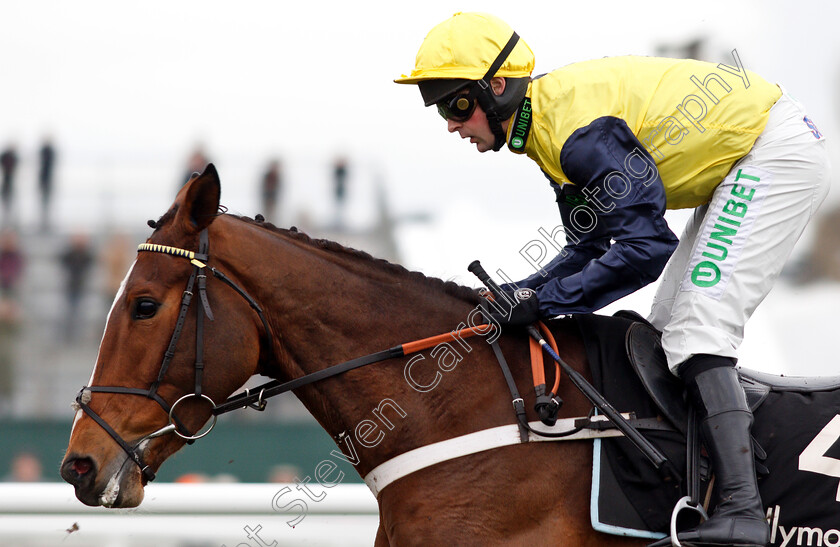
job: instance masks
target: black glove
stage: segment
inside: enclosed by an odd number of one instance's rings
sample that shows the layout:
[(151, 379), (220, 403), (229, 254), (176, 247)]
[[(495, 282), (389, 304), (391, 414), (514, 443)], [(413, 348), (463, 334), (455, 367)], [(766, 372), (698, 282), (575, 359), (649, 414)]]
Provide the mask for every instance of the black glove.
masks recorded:
[(536, 292), (531, 289), (519, 289), (515, 291), (505, 291), (505, 294), (497, 297), (494, 305), (489, 306), (491, 310), (490, 315), (493, 321), (497, 323), (502, 327), (510, 326), (514, 327), (530, 325), (540, 320), (541, 316), (539, 310), (539, 301)]

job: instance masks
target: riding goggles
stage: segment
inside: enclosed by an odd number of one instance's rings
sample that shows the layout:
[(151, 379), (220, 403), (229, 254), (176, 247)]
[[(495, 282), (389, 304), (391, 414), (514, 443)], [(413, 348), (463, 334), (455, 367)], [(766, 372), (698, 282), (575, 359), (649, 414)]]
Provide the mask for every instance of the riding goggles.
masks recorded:
[(470, 93), (464, 94), (457, 94), (444, 99), (436, 103), (439, 114), (446, 120), (452, 120), (458, 122), (465, 122), (471, 117), (476, 107), (477, 99)]

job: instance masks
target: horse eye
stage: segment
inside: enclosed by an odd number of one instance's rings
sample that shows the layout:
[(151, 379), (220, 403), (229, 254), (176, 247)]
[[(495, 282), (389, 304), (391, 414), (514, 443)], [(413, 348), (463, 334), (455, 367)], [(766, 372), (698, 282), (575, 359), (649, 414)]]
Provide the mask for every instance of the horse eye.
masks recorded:
[(134, 314), (134, 319), (148, 319), (154, 316), (158, 308), (158, 304), (154, 301), (149, 299), (141, 299), (136, 304)]

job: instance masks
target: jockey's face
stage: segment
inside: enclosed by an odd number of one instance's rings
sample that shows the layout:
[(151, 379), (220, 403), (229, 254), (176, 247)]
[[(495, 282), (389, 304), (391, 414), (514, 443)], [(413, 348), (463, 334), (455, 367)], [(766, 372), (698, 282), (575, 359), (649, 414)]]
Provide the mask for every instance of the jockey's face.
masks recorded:
[(456, 121), (452, 119), (447, 120), (447, 128), (450, 133), (456, 132), (464, 139), (469, 138), (470, 142), (476, 145), (476, 149), (482, 153), (492, 149), (495, 142), (495, 137), (491, 130), (486, 116), (481, 106), (477, 104), (471, 117), (465, 121)]
[[(495, 137), (490, 127), (485, 113), (479, 104), (476, 104), (475, 108), (471, 116), (466, 121), (457, 121), (453, 119), (447, 119), (447, 128), (450, 133), (458, 132), (462, 139), (469, 138), (471, 143), (476, 145), (476, 149), (482, 153), (492, 149), (495, 142)], [(505, 82), (504, 78), (493, 78), (491, 81), (491, 87), (496, 95), (500, 95), (504, 90), (505, 86)], [(502, 124), (503, 130), (507, 131), (509, 120), (505, 120)]]

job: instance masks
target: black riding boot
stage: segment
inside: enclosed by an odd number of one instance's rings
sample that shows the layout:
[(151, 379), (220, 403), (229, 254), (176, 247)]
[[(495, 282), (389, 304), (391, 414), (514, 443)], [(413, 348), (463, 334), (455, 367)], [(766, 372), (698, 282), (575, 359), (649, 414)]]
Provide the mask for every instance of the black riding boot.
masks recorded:
[[(689, 374), (684, 376), (690, 400), (701, 420), (701, 431), (706, 448), (711, 456), (719, 502), (711, 517), (696, 528), (677, 534), (681, 545), (697, 547), (713, 546), (766, 547), (769, 543), (770, 529), (765, 517), (756, 479), (754, 457), (750, 432), (753, 421), (753, 416), (746, 402), (746, 398), (731, 360), (721, 357), (702, 355), (705, 365), (711, 364), (713, 368), (699, 367), (702, 371), (695, 375)], [(670, 537), (653, 545), (671, 546)], [(726, 362), (726, 366), (716, 366), (718, 360)]]

